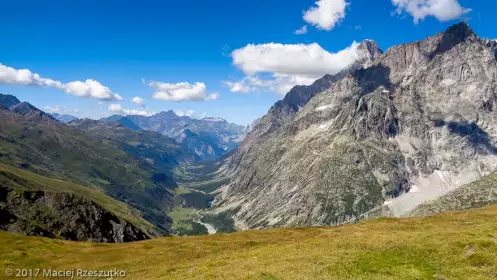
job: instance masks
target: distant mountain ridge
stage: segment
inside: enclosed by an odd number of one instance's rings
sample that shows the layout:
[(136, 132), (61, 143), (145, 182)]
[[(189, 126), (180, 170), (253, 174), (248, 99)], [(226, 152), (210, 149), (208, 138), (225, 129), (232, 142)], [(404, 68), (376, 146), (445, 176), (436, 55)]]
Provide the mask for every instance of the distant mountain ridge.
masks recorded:
[[(129, 129), (129, 122), (125, 116), (113, 122), (107, 122), (88, 119), (81, 119), (73, 121), (68, 125), (88, 132), (95, 137), (113, 141), (113, 143), (121, 149), (135, 156), (147, 161), (163, 172), (170, 173), (171, 169), (179, 165), (184, 164), (193, 163), (201, 159), (192, 151), (184, 147), (174, 139), (156, 132), (138, 129)], [(130, 124), (134, 127), (134, 123)]]
[(0, 92), (0, 105), (9, 110), (15, 113), (20, 115), (25, 116), (31, 119), (37, 119), (49, 121), (55, 121), (56, 119), (50, 115), (39, 109), (27, 102), (22, 102), (18, 100), (15, 96), (2, 94)]
[(194, 151), (201, 159), (208, 159), (217, 158), (236, 148), (245, 135), (246, 131), (245, 127), (240, 125), (232, 124), (221, 118), (217, 118), (211, 117), (200, 119), (191, 118), (187, 116), (179, 116), (171, 110), (168, 110), (149, 117), (133, 115), (124, 116), (114, 115), (111, 117), (100, 119), (105, 122), (117, 122), (133, 130), (141, 129), (158, 132), (173, 138), (190, 150)]
[(70, 123), (71, 121), (78, 120), (78, 117), (77, 117), (70, 115), (64, 114), (52, 113), (51, 116), (60, 121), (66, 123)]

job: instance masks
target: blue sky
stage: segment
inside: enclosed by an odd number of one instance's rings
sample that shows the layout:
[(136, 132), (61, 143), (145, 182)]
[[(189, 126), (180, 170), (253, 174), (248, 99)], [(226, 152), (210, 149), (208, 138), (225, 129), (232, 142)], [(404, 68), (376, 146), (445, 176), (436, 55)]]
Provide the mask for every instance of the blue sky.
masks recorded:
[[(338, 71), (353, 59), (353, 43), (372, 38), (385, 50), (392, 45), (417, 40), (444, 30), (448, 26), (462, 19), (467, 20), (480, 37), (497, 38), (494, 21), (497, 5), (496, 1), (444, 0), (306, 0), (244, 0), (124, 1), (99, 0), (75, 1), (42, 1), (20, 0), (3, 2), (0, 12), (0, 92), (14, 95), (45, 110), (71, 114), (81, 117), (99, 118), (114, 113), (135, 113), (148, 114), (165, 110), (194, 111), (196, 118), (205, 115), (224, 118), (235, 123), (246, 124), (265, 114), (272, 104), (283, 97), (283, 93), (294, 84), (307, 84), (324, 73)], [(130, 101), (134, 96), (144, 99), (143, 106)], [(298, 35), (293, 33), (305, 25), (307, 33)], [(29, 76), (19, 69), (29, 69)]]

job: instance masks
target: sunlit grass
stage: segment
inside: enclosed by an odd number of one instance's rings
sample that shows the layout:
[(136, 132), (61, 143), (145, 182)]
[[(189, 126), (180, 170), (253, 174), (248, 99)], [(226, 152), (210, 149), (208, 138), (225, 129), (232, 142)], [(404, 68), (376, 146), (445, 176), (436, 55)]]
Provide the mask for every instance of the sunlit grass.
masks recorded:
[(394, 219), (379, 219), (358, 224), (327, 228), (276, 229), (190, 237), (170, 237), (126, 244), (97, 244), (82, 242), (72, 242), (16, 235), (0, 232), (0, 269), (31, 267), (76, 269), (107, 269), (114, 268), (127, 270), (129, 279), (382, 279), (494, 279), (497, 272), (497, 205), (486, 208), (422, 218)]

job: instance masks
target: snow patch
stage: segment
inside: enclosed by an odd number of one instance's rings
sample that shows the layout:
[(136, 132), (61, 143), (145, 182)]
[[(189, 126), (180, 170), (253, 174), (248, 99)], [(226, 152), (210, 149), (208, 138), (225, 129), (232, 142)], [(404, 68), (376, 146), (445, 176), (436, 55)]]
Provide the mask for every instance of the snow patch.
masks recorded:
[(420, 192), (419, 188), (415, 185), (414, 185), (410, 188), (409, 193), (416, 193)]
[(315, 111), (323, 111), (333, 107), (333, 105), (331, 104), (327, 104), (329, 105), (325, 105), (315, 108)]
[(304, 130), (299, 132), (294, 138), (295, 142), (296, 141), (300, 140), (304, 138), (310, 137), (316, 134), (327, 130), (332, 125), (333, 121), (333, 120), (317, 125), (313, 125), (308, 128)]
[(447, 78), (443, 80), (439, 83), (443, 86), (450, 86), (456, 83), (456, 81), (452, 79), (448, 78)]

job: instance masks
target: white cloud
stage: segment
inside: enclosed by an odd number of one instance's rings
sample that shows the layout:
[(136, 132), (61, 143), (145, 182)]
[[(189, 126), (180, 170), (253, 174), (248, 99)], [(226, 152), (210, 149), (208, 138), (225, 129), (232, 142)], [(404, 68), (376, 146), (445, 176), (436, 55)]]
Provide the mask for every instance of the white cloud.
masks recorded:
[(308, 32), (308, 28), (307, 25), (302, 26), (299, 30), (298, 28), (294, 33), (296, 35), (302, 35), (307, 33)]
[[(233, 64), (240, 68), (247, 76), (239, 81), (223, 81), (223, 84), (229, 87), (231, 92), (251, 92), (265, 90), (285, 94), (295, 85), (309, 85), (326, 74), (335, 74), (352, 64), (359, 58), (359, 54), (357, 50), (359, 43), (353, 42), (350, 46), (336, 53), (331, 53), (325, 50), (316, 43), (306, 45), (304, 44), (288, 45), (273, 43), (257, 45), (248, 45), (243, 48), (235, 50), (232, 54)], [(263, 79), (257, 74), (270, 74), (270, 79)]]
[(131, 115), (150, 116), (154, 114), (143, 110), (137, 110), (131, 109), (133, 110), (121, 108), (121, 105), (117, 104), (111, 104), (108, 108), (109, 111), (118, 114), (127, 115)]
[(180, 110), (177, 110), (176, 112), (175, 110), (175, 114), (181, 117), (182, 116), (193, 117), (195, 113), (195, 111), (193, 110), (188, 110), (184, 111)]
[(122, 97), (118, 94), (111, 91), (108, 87), (104, 86), (97, 81), (96, 80), (88, 79), (84, 82), (80, 81), (75, 81), (65, 84), (59, 81), (46, 78), (42, 78), (39, 74), (34, 73), (27, 69), (16, 69), (0, 64), (0, 84), (31, 86), (50, 87), (62, 90), (69, 94), (81, 97), (92, 98), (103, 100), (122, 100)]
[(320, 0), (315, 3), (316, 7), (313, 7), (308, 10), (304, 12), (303, 19), (307, 22), (317, 27), (317, 28), (329, 31), (333, 29), (340, 21), (344, 19), (345, 15), (345, 9), (350, 4), (343, 0)]
[(458, 0), (392, 0), (393, 5), (397, 6), (397, 13), (402, 14), (400, 13), (405, 12), (413, 16), (415, 24), (419, 23), (419, 21), (424, 19), (428, 16), (433, 16), (442, 22), (457, 19), (463, 15), (471, 11), (471, 9), (467, 9), (461, 6)]
[(178, 83), (174, 84), (154, 81), (148, 81), (147, 85), (155, 89), (153, 96), (154, 99), (158, 99), (162, 100), (179, 102), (184, 101), (203, 101), (216, 100), (221, 96), (217, 93), (208, 93), (207, 87), (203, 82), (199, 82), (192, 84), (185, 82)]
[(335, 53), (331, 53), (325, 50), (317, 43), (309, 44), (284, 44), (272, 43), (256, 45), (250, 44), (245, 47), (236, 50), (232, 53), (233, 63), (247, 74), (254, 74), (260, 72), (268, 72), (285, 75), (321, 76), (325, 74), (333, 74), (338, 72), (355, 61), (358, 57), (357, 47), (360, 45), (354, 41), (353, 44), (345, 49)]
[(104, 86), (95, 80), (89, 79), (84, 82), (78, 81), (70, 82), (64, 85), (59, 89), (64, 89), (68, 93), (76, 96), (88, 98), (93, 98), (103, 100), (123, 100), (120, 95), (112, 92), (108, 87)]
[(185, 116), (189, 117), (193, 119), (202, 119), (206, 117), (207, 117), (208, 114), (204, 112), (202, 113), (197, 112), (193, 110), (177, 110), (176, 109), (175, 114), (181, 117)]
[(67, 114), (75, 114), (79, 113), (79, 110), (77, 109), (72, 109), (64, 106), (60, 106), (57, 105), (53, 106), (45, 106), (41, 108), (46, 112), (50, 113)]
[(242, 80), (234, 82), (228, 81), (222, 82), (231, 89), (229, 90), (234, 93), (238, 93), (243, 92), (243, 93), (254, 92), (266, 91), (273, 92), (283, 95), (289, 92), (294, 86), (299, 85), (309, 85), (319, 78), (315, 77), (310, 77), (294, 75), (280, 75), (274, 74), (271, 79), (264, 79), (260, 77), (256, 76), (245, 76)]
[(246, 82), (243, 80), (241, 81), (234, 82), (232, 81), (221, 81), (223, 82), (221, 83), (230, 88), (230, 91), (236, 93), (247, 93), (253, 91), (254, 91), (254, 89), (248, 86)]
[(144, 107), (145, 103), (144, 99), (139, 97), (133, 97), (131, 101), (142, 107)]

